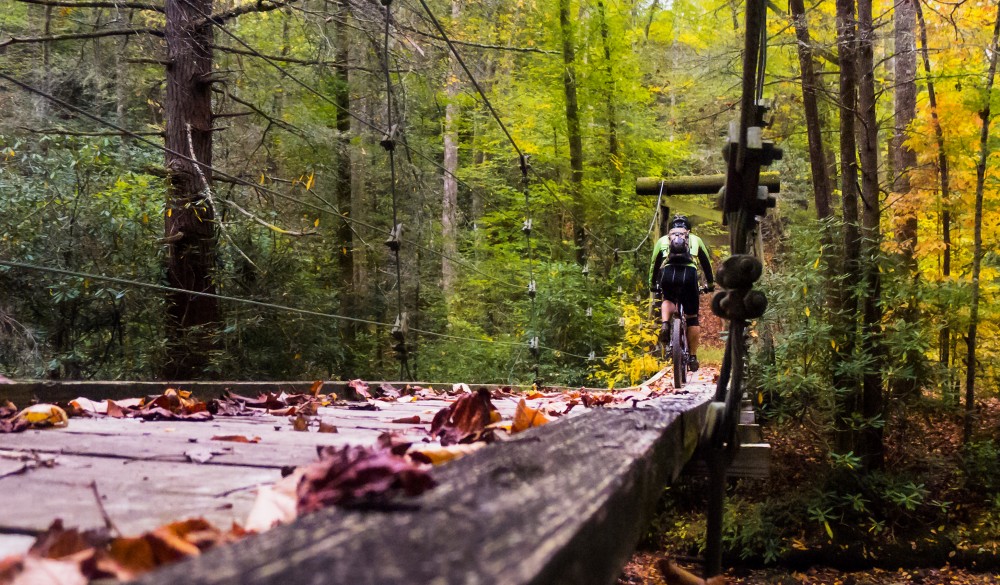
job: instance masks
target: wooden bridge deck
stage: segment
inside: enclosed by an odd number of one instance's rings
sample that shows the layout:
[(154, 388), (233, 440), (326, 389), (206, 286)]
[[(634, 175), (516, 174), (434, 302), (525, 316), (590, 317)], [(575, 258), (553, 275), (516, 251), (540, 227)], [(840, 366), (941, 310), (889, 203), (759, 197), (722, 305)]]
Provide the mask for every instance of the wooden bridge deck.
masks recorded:
[[(439, 486), (394, 511), (328, 509), (146, 576), (147, 583), (607, 583), (613, 581), (634, 547), (645, 518), (663, 487), (678, 474), (694, 450), (714, 385), (703, 376), (680, 392), (618, 408), (573, 408), (567, 416), (433, 470)], [(123, 534), (137, 534), (178, 519), (201, 516), (220, 527), (245, 520), (259, 486), (279, 480), (282, 468), (315, 461), (317, 445), (373, 444), (384, 431), (398, 431), (421, 441), (434, 414), (451, 402), (445, 398), (398, 402), (373, 401), (376, 411), (365, 403), (320, 409), (317, 417), (337, 427), (337, 433), (295, 432), (286, 416), (220, 417), (204, 422), (144, 422), (136, 419), (72, 418), (68, 427), (0, 435), (0, 492), (4, 493), (5, 510), (0, 522), (0, 556), (26, 549), (35, 535), (60, 517), (68, 527), (92, 528), (105, 525), (101, 506)], [(85, 393), (97, 398), (144, 394), (132, 388), (70, 387), (45, 393), (65, 400)], [(506, 420), (512, 417), (517, 399), (493, 400)], [(261, 438), (257, 444), (212, 440), (221, 434)], [(0, 399), (11, 395), (14, 387), (0, 387)], [(392, 422), (416, 415), (420, 424)]]

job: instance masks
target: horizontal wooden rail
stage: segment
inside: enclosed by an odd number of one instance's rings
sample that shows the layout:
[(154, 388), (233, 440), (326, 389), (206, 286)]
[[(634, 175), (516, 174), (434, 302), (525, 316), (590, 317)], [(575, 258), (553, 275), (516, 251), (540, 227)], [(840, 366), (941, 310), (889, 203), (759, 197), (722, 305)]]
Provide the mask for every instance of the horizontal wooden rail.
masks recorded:
[[(667, 178), (651, 177), (640, 177), (636, 179), (636, 194), (641, 195), (657, 196), (661, 193), (666, 196), (679, 195), (706, 194), (716, 194), (725, 184), (725, 174), (717, 175), (691, 176), (680, 176)], [(769, 193), (780, 193), (780, 183), (779, 172), (762, 172), (760, 176), (760, 185), (768, 187)]]
[(392, 510), (327, 509), (230, 546), (213, 549), (202, 556), (162, 569), (137, 581), (149, 585), (184, 583), (221, 584), (474, 584), (543, 584), (606, 585), (614, 582), (630, 556), (665, 485), (677, 477), (697, 446), (711, 396), (708, 385), (699, 392), (642, 402), (630, 409), (601, 408), (539, 427), (434, 470), (439, 485), (418, 498), (403, 500)]

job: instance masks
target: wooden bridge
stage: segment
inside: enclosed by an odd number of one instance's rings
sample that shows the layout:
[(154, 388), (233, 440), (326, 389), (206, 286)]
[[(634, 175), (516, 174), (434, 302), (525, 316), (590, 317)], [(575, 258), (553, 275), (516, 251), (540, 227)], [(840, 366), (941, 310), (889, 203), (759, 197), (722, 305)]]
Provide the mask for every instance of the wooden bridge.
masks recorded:
[[(637, 388), (623, 390), (626, 401), (617, 407), (573, 408), (568, 415), (433, 470), (439, 486), (390, 510), (329, 508), (255, 536), (159, 570), (139, 580), (143, 583), (484, 583), (612, 583), (628, 560), (664, 487), (678, 477), (697, 449), (715, 388), (706, 373), (678, 392), (666, 387), (661, 373)], [(104, 527), (106, 514), (124, 534), (135, 534), (184, 517), (200, 516), (222, 527), (246, 519), (257, 486), (279, 480), (282, 467), (315, 461), (316, 445), (372, 444), (386, 430), (407, 433), (419, 442), (434, 412), (450, 403), (444, 396), (404, 402), (364, 401), (320, 408), (316, 417), (336, 426), (337, 433), (296, 432), (283, 416), (220, 417), (204, 422), (144, 422), (132, 419), (72, 418), (68, 427), (1, 435), (0, 489), (5, 495), (5, 512), (0, 524), (0, 554), (23, 548), (58, 516), (67, 526)], [(22, 404), (30, 397), (66, 401), (82, 396), (100, 399), (159, 394), (166, 383), (78, 383), (22, 383), (0, 386), (0, 396)], [(208, 398), (226, 388), (248, 396), (260, 391), (307, 392), (309, 384), (193, 383), (176, 385)], [(516, 398), (493, 400), (505, 419), (514, 413)], [(258, 443), (236, 443), (211, 440), (220, 434), (260, 438)], [(355, 398), (344, 383), (327, 383), (322, 391)], [(760, 472), (762, 460), (754, 454), (750, 467)]]

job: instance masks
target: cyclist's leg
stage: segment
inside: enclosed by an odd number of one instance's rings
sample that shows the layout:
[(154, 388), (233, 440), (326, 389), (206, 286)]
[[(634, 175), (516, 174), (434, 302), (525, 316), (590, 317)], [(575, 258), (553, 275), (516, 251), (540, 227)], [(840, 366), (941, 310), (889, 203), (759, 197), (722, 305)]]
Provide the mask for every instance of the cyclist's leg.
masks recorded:
[(677, 312), (678, 292), (678, 286), (679, 282), (676, 273), (675, 267), (671, 266), (664, 266), (660, 274), (661, 293), (662, 297), (661, 310), (662, 327), (661, 332), (666, 332), (666, 339), (669, 340), (669, 332), (668, 328), (671, 315)]
[(687, 328), (687, 335), (689, 355), (693, 357), (697, 355), (700, 339), (700, 328), (698, 320), (699, 306), (698, 278), (696, 269), (692, 267), (684, 267), (684, 274), (679, 301), (684, 308)]

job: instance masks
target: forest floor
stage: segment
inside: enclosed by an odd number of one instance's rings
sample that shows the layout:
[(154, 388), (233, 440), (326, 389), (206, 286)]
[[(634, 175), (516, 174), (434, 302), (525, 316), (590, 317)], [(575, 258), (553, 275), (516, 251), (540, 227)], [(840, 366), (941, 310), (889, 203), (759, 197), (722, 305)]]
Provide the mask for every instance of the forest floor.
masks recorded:
[[(976, 570), (951, 565), (893, 568), (872, 568), (865, 570), (845, 570), (827, 566), (816, 566), (805, 569), (780, 566), (780, 560), (776, 566), (765, 568), (745, 566), (731, 566), (725, 571), (723, 584), (732, 585), (899, 585), (912, 583), (923, 585), (980, 585), (1000, 583), (1000, 576), (995, 563), (989, 563), (992, 571)], [(905, 468), (925, 460), (929, 452), (945, 459), (954, 459), (962, 447), (962, 418), (954, 412), (931, 407), (914, 410), (920, 414), (905, 415), (900, 408), (895, 414), (903, 420), (890, 418), (885, 437), (886, 465), (891, 468)], [(772, 444), (771, 477), (762, 491), (805, 489), (806, 480), (801, 473), (806, 461), (815, 459), (823, 450), (817, 433), (803, 432), (801, 425), (781, 428), (765, 428), (765, 439)], [(637, 552), (626, 566), (617, 585), (682, 585), (673, 581), (665, 581), (656, 565), (676, 554), (683, 560), (683, 553), (664, 549), (648, 542), (645, 549)], [(1000, 428), (1000, 398), (986, 398), (977, 402), (979, 435), (992, 436), (989, 430)], [(963, 495), (952, 494), (970, 508), (983, 501), (983, 494), (966, 491)], [(701, 568), (696, 562), (685, 563), (678, 560), (678, 564), (695, 574), (701, 574)], [(921, 480), (938, 486), (946, 483), (942, 479), (925, 476)], [(694, 509), (679, 512), (677, 517), (691, 517), (702, 511)], [(963, 521), (971, 522), (975, 514), (967, 513)], [(935, 397), (926, 402), (939, 405)]]
[[(902, 569), (891, 571), (880, 569), (846, 572), (831, 568), (814, 568), (802, 572), (779, 568), (761, 569), (730, 568), (725, 574), (725, 585), (903, 585), (907, 584), (932, 585), (993, 585), (1000, 582), (1000, 573), (976, 573), (963, 569), (945, 566), (940, 568)], [(627, 565), (617, 585), (673, 585), (664, 581), (657, 567), (657, 562), (670, 557), (666, 552), (638, 552)], [(687, 565), (687, 569), (696, 573), (700, 572), (700, 567)]]

